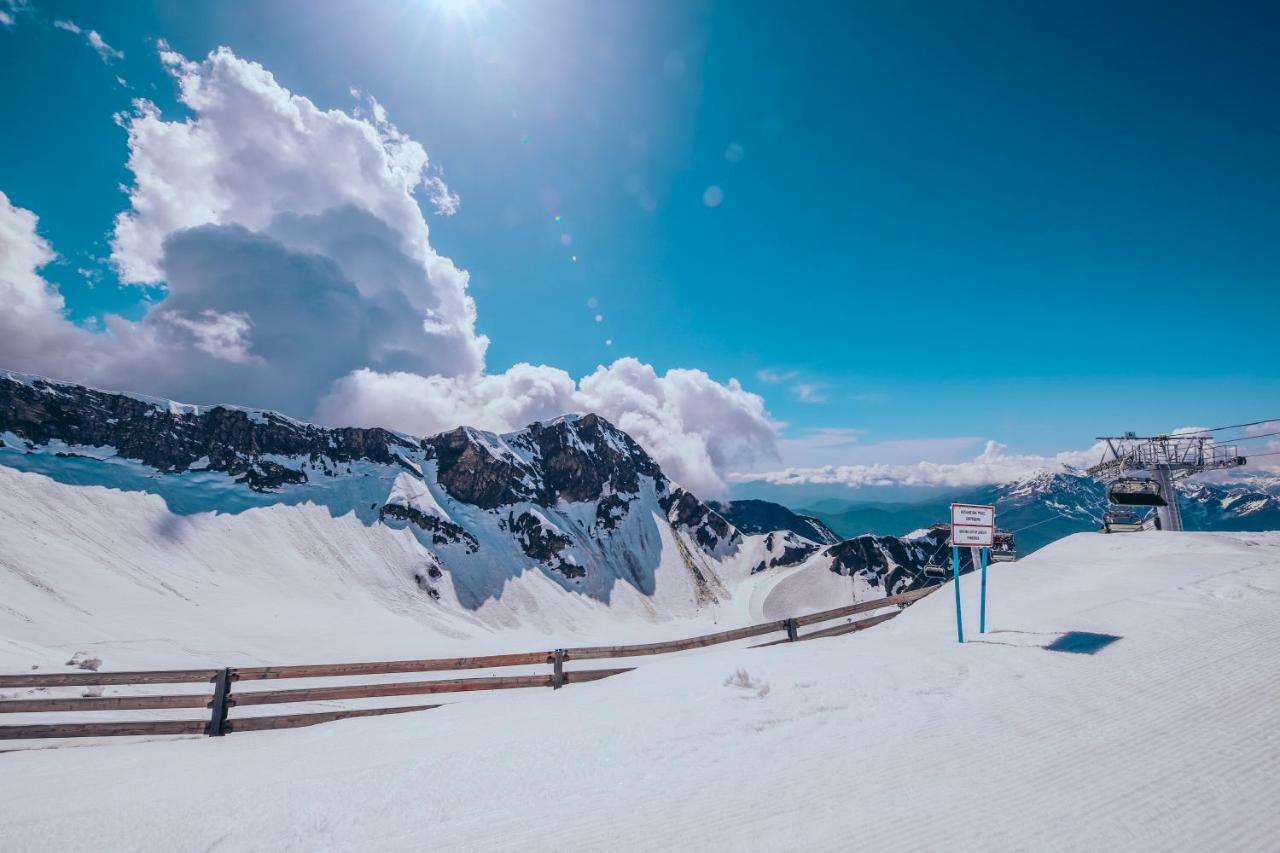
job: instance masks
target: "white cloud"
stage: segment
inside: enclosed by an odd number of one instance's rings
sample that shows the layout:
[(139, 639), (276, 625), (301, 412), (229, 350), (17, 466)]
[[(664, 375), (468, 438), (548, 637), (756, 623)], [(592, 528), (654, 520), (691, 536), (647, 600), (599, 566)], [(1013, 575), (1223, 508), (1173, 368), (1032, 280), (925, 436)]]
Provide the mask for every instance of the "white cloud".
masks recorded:
[(980, 454), (971, 460), (954, 463), (921, 461), (913, 464), (878, 464), (832, 465), (816, 467), (791, 467), (776, 471), (733, 474), (730, 479), (737, 482), (765, 481), (777, 485), (834, 484), (852, 487), (897, 485), (966, 487), (1006, 482), (1043, 470), (1061, 470), (1065, 467), (1081, 468), (1095, 463), (1100, 459), (1101, 445), (1082, 451), (1069, 451), (1050, 456), (1027, 454), (1007, 454), (1005, 445), (989, 440)]
[(0, 5), (6, 8), (0, 8), (0, 26), (8, 27), (12, 27), (16, 24), (19, 14), (30, 12), (28, 5), (28, 0), (0, 0)]
[(90, 44), (104, 61), (109, 61), (113, 59), (123, 59), (124, 53), (112, 47), (94, 30), (90, 30), (87, 35), (87, 39)]
[(105, 63), (124, 58), (124, 53), (110, 46), (96, 30), (84, 30), (73, 21), (58, 19), (53, 22), (53, 27), (78, 35), (83, 35), (87, 44), (92, 47)]
[[(387, 121), (379, 104), (370, 121), (335, 110), (325, 110), (281, 87), (267, 70), (221, 47), (198, 64), (161, 45), (161, 58), (179, 82), (181, 100), (195, 115), (186, 121), (165, 121), (150, 102), (139, 100), (127, 125), (134, 182), (129, 192), (131, 207), (117, 218), (111, 256), (125, 282), (150, 283), (165, 280), (165, 241), (170, 235), (201, 225), (239, 225), (251, 232), (269, 235), (290, 249), (330, 257), (367, 301), (398, 302), (418, 317), (420, 339), (412, 342), (412, 369), (454, 375), (482, 370), (488, 339), (475, 332), (475, 306), (468, 292), (468, 275), (430, 247), (428, 225), (413, 194), (425, 178), (429, 160), (423, 147)], [(406, 349), (402, 340), (392, 348)]]
[(464, 424), (505, 431), (570, 411), (596, 411), (634, 435), (677, 481), (708, 495), (722, 492), (727, 468), (776, 455), (776, 429), (759, 396), (695, 370), (671, 369), (664, 374), (627, 357), (576, 381), (560, 369), (522, 364), (496, 375), (483, 371), (488, 339), (477, 333), (467, 274), (432, 248), (416, 189), (444, 213), (456, 208), (458, 198), (430, 171), (425, 149), (390, 123), (386, 110), (371, 98), (353, 114), (323, 109), (281, 87), (267, 70), (221, 47), (197, 63), (160, 44), (160, 59), (176, 79), (189, 119), (169, 121), (146, 99), (118, 119), (129, 135), (130, 207), (116, 218), (111, 260), (125, 283), (165, 285), (164, 297), (137, 323), (111, 315), (93, 332), (65, 320), (62, 296), (38, 273), (55, 255), (38, 233), (36, 217), (0, 196), (0, 289), (7, 309), (0, 317), (0, 364), (10, 368), (203, 403), (238, 402), (340, 424), (383, 425), (422, 435)]
[(38, 232), (38, 218), (31, 212), (13, 205), (7, 195), (0, 190), (0, 306), (0, 350), (9, 364), (56, 372), (81, 373), (94, 360), (93, 336), (64, 318), (65, 303), (61, 295), (40, 276), (39, 270), (57, 258), (51, 247)]
[(757, 371), (756, 376), (759, 381), (769, 384), (779, 384), (790, 380), (798, 376), (797, 371), (782, 371), (768, 368)]
[(460, 197), (449, 189), (440, 175), (433, 175), (424, 179), (424, 186), (436, 212), (442, 215), (451, 216), (457, 213), (461, 203)]
[(180, 311), (168, 311), (163, 314), (166, 321), (188, 331), (193, 335), (195, 347), (217, 359), (239, 364), (246, 364), (262, 361), (251, 353), (250, 331), (252, 322), (248, 315), (238, 312), (221, 313), (206, 308), (194, 316), (189, 316)]
[(673, 368), (662, 375), (633, 358), (622, 358), (575, 382), (566, 371), (543, 365), (518, 364), (504, 373), (473, 377), (450, 377), (357, 370), (337, 383), (321, 404), (317, 414), (325, 422), (386, 426), (414, 434), (429, 434), (463, 423), (501, 432), (572, 411), (599, 413), (638, 440), (672, 478), (701, 495), (720, 495), (725, 491), (724, 471), (732, 465), (775, 454), (776, 425), (770, 420), (761, 397), (744, 390), (736, 381), (719, 384), (702, 371)]
[(791, 388), (792, 392), (800, 402), (815, 404), (827, 403), (828, 398), (824, 392), (822, 384), (809, 382), (795, 383)]
[(787, 371), (771, 368), (765, 368), (756, 372), (756, 378), (762, 383), (774, 385), (786, 383), (791, 383), (790, 388), (791, 394), (800, 402), (812, 404), (819, 404), (828, 402), (828, 397), (824, 390), (826, 386), (819, 382), (807, 381), (792, 381), (801, 377), (798, 371)]

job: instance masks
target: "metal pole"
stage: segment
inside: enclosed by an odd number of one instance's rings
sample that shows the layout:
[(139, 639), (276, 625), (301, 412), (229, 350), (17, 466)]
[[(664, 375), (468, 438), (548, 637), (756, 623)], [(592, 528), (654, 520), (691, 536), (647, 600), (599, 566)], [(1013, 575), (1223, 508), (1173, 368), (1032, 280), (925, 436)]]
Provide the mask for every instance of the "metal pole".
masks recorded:
[(1165, 465), (1158, 465), (1154, 471), (1154, 478), (1158, 483), (1167, 506), (1157, 508), (1162, 530), (1183, 531), (1183, 523), (1178, 500), (1178, 496), (1170, 469)]
[(989, 548), (976, 549), (980, 551), (981, 569), (981, 586), (980, 609), (980, 633), (985, 633), (986, 598), (988, 558)]
[(957, 634), (959, 643), (964, 643), (960, 590), (960, 548), (953, 545), (952, 552), (953, 584), (955, 591), (955, 601)]

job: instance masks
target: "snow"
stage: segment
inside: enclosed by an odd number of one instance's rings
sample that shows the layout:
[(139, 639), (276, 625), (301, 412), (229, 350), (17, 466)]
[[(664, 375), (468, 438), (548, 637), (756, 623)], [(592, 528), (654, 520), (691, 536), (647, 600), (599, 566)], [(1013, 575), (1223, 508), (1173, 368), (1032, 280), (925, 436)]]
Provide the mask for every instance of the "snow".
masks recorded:
[[(574, 532), (593, 520), (593, 504), (513, 505), (498, 515), (450, 499), (435, 483), (433, 460), (425, 484), (398, 467), (353, 463), (353, 476), (321, 478), (266, 496), (245, 489), (220, 472), (199, 471), (166, 475), (116, 456), (109, 461), (0, 450), (0, 565), (0, 671), (59, 670), (77, 651), (93, 652), (109, 670), (439, 657), (577, 645), (675, 639), (763, 621), (772, 577), (747, 579), (747, 556), (721, 564), (678, 542), (648, 484), (623, 523), (593, 539), (575, 532), (575, 543), (561, 555), (573, 565), (598, 568), (625, 552), (633, 555), (632, 569), (647, 571), (648, 591), (621, 580), (596, 598), (574, 588), (563, 576), (536, 568), (500, 522), (529, 510), (550, 528)], [(378, 523), (376, 508), (389, 498), (466, 526), (480, 541), (480, 551), (464, 556), (465, 544), (428, 547), (419, 527)], [(832, 606), (850, 601), (851, 582), (828, 571), (821, 580), (837, 590)], [(697, 561), (714, 597), (704, 596), (682, 553)], [(759, 536), (744, 538), (744, 553), (764, 552)], [(459, 589), (465, 583), (492, 595)]]
[[(406, 474), (399, 474), (394, 482), (386, 503), (403, 506), (416, 510), (425, 516), (434, 517), (444, 521), (451, 521), (450, 517), (440, 504), (432, 495), (425, 481)], [(431, 462), (432, 467), (437, 463)]]
[[(509, 691), (419, 714), (345, 721), (300, 730), (0, 754), (0, 838), (12, 850), (779, 850), (919, 850), (1268, 849), (1280, 830), (1280, 707), (1274, 689), (1280, 678), (1280, 534), (1077, 534), (1019, 562), (991, 567), (989, 634), (976, 635), (976, 581), (963, 585), (972, 643), (955, 643), (951, 588), (926, 598), (889, 623), (858, 634), (772, 648), (702, 650), (603, 681), (558, 690)], [(1067, 631), (1119, 637), (1090, 655), (1046, 650)]]

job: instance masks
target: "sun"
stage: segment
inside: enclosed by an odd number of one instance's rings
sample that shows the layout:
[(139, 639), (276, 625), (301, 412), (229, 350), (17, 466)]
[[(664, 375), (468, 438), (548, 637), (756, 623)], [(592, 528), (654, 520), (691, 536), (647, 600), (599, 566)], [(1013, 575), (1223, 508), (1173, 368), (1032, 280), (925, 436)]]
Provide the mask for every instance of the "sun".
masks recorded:
[(490, 8), (495, 4), (495, 0), (425, 0), (432, 12), (444, 18), (469, 24), (475, 23), (483, 19)]

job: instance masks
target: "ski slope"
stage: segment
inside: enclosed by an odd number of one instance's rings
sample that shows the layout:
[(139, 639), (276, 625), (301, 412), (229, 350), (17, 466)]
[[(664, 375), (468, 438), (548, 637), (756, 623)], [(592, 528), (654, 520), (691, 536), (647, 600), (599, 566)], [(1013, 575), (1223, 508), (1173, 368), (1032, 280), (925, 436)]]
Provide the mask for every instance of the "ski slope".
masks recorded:
[[(633, 673), (557, 691), (516, 691), (419, 714), (345, 721), (306, 729), (187, 740), (0, 754), (0, 836), (5, 850), (94, 850), (919, 850), (1273, 849), (1280, 825), (1280, 534), (1079, 534), (991, 571), (989, 633), (976, 635), (976, 579), (963, 579), (972, 643), (955, 643), (951, 589), (930, 596), (885, 625), (854, 635), (770, 648), (709, 650), (643, 666)], [(1071, 631), (1119, 637), (1091, 654), (1047, 650)]]
[[(409, 529), (364, 521), (355, 513), (312, 502), (272, 503), (235, 512), (175, 512), (161, 494), (99, 485), (100, 469), (86, 485), (74, 482), (76, 460), (59, 460), (65, 483), (40, 473), (0, 466), (0, 671), (61, 671), (78, 652), (102, 660), (105, 670), (121, 670), (446, 657), (603, 643), (651, 642), (692, 636), (883, 596), (860, 578), (836, 575), (816, 556), (803, 566), (750, 574), (750, 568), (770, 556), (764, 535), (745, 536), (733, 560), (702, 559), (702, 571), (716, 583), (715, 601), (703, 601), (675, 539), (678, 534), (649, 507), (658, 558), (652, 595), (620, 582), (607, 602), (563, 588), (539, 571), (525, 571), (507, 580), (500, 596), (473, 610), (458, 604), (450, 572), (429, 574), (439, 562)], [(151, 474), (171, 488), (176, 476)], [(441, 594), (430, 598), (428, 584)]]

